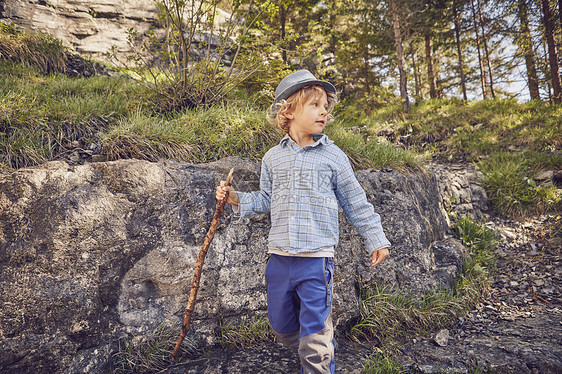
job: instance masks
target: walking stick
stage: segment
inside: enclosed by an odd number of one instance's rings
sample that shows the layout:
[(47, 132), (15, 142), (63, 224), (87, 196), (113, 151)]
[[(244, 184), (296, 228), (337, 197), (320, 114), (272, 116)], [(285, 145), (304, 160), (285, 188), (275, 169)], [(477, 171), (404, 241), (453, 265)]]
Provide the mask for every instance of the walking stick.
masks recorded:
[[(208, 249), (214, 236), (216, 230), (220, 222), (228, 195), (228, 193), (225, 197), (217, 202), (216, 209), (209, 229), (207, 233), (203, 244), (196, 261), (192, 283), (189, 297), (182, 325), (182, 330), (173, 352), (172, 359), (175, 361), (180, 347), (189, 329), (191, 317), (193, 313), (195, 302), (200, 280), (203, 263)], [(232, 180), (232, 176), (234, 169), (231, 169), (225, 182), (225, 186), (229, 186)]]

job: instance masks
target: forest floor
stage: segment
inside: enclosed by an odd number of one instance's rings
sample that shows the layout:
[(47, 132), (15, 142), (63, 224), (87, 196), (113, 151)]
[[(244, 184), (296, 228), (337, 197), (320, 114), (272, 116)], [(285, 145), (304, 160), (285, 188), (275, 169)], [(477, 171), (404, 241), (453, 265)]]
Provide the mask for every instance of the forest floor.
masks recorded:
[[(490, 217), (486, 225), (497, 233), (500, 239), (496, 259), (496, 267), (491, 275), (490, 284), (479, 304), (453, 325), (430, 336), (414, 338), (404, 344), (393, 358), (402, 365), (404, 373), (496, 373), (539, 374), (562, 373), (562, 261), (560, 257), (562, 238), (552, 233), (552, 216), (547, 215), (518, 221), (497, 217)], [(299, 373), (298, 355), (278, 344), (272, 343), (258, 348), (230, 350), (212, 349), (193, 360), (167, 369), (166, 374), (187, 373)], [(339, 339), (336, 354), (336, 373), (362, 373), (365, 361), (374, 353), (373, 348)]]

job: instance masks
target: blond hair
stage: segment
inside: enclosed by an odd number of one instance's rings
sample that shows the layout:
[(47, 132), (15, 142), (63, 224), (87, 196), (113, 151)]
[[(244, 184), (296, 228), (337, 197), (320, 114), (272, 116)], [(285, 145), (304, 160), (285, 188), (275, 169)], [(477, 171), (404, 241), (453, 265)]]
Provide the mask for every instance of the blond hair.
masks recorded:
[(302, 88), (293, 94), (288, 98), (272, 105), (268, 110), (267, 115), (267, 119), (270, 123), (286, 133), (288, 133), (290, 128), (289, 119), (284, 115), (288, 112), (292, 112), (297, 108), (302, 108), (306, 101), (312, 97), (317, 98), (321, 97), (321, 96), (324, 91), (327, 95), (328, 107), (327, 124), (333, 121), (333, 117), (331, 113), (337, 102), (337, 98), (335, 94), (330, 92), (326, 92), (322, 85), (311, 85)]

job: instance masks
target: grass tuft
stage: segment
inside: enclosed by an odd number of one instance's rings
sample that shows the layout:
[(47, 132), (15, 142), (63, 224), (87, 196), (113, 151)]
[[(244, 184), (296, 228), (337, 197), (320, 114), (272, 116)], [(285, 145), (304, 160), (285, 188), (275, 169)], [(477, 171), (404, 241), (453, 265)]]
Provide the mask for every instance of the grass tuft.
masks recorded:
[(401, 363), (395, 360), (391, 354), (387, 352), (377, 351), (372, 353), (365, 362), (363, 366), (362, 374), (405, 374), (406, 372)]
[(479, 162), (478, 166), (484, 175), (484, 186), (495, 210), (499, 213), (508, 217), (517, 218), (532, 214), (539, 214), (559, 210), (562, 206), (562, 192), (551, 184), (537, 185), (534, 179), (539, 169), (562, 165), (562, 154), (553, 154), (549, 157), (533, 155), (529, 152), (519, 153), (498, 152)]
[(349, 332), (349, 336), (356, 341), (373, 341), (387, 347), (392, 347), (399, 341), (415, 336), (424, 336), (434, 329), (449, 325), (458, 317), (475, 306), (481, 294), (480, 281), (473, 277), (467, 278), (463, 276), (457, 282), (457, 288), (453, 291), (442, 291), (434, 293), (430, 293), (418, 298), (400, 291), (382, 287), (380, 288), (366, 290), (360, 300), (359, 305), (360, 314), (357, 322)]
[(223, 348), (229, 348), (256, 347), (273, 341), (274, 337), (268, 322), (267, 317), (254, 317), (238, 320), (231, 320), (221, 325), (221, 332), (220, 343)]
[(65, 59), (67, 58), (65, 54), (66, 50), (61, 41), (43, 33), (31, 34), (12, 24), (7, 24), (0, 22), (0, 60), (6, 60), (38, 68), (44, 74), (56, 72), (64, 73), (66, 69)]
[[(119, 341), (119, 351), (115, 357), (115, 366), (112, 374), (145, 373), (154, 373), (165, 369), (174, 362), (172, 358), (173, 351), (178, 338), (178, 330), (166, 324), (161, 324), (151, 335), (144, 337), (136, 337), (128, 341)], [(193, 339), (188, 335), (183, 342), (178, 355), (179, 359), (184, 356), (194, 353), (199, 348)]]
[(354, 167), (358, 169), (375, 168), (396, 168), (402, 170), (419, 168), (421, 164), (421, 159), (415, 152), (404, 149), (391, 144), (384, 139), (378, 137), (366, 128), (358, 126), (350, 127), (345, 127), (342, 122), (337, 120), (326, 128), (326, 134), (339, 146), (345, 151)]
[(181, 136), (181, 134), (171, 121), (167, 121), (157, 117), (150, 117), (138, 112), (136, 114), (118, 122), (117, 126), (102, 135), (102, 150), (109, 160), (115, 160), (125, 158), (134, 158), (152, 161), (168, 158), (187, 161), (192, 159), (195, 153), (193, 148), (186, 139)]
[(229, 156), (242, 156), (258, 161), (270, 147), (278, 143), (282, 135), (265, 121), (262, 112), (252, 107), (226, 104), (180, 112), (169, 117), (159, 116), (148, 116), (140, 111), (121, 121), (103, 136), (103, 148), (109, 159), (128, 158), (132, 157), (150, 160), (156, 160), (162, 158), (171, 158), (182, 161), (195, 162), (210, 162)]
[(495, 266), (495, 249), (498, 245), (498, 239), (495, 232), (469, 217), (460, 217), (453, 226), (456, 236), (464, 246), (470, 250), (470, 258), (465, 266), (465, 273), (470, 270), (473, 266), (477, 265), (492, 270)]

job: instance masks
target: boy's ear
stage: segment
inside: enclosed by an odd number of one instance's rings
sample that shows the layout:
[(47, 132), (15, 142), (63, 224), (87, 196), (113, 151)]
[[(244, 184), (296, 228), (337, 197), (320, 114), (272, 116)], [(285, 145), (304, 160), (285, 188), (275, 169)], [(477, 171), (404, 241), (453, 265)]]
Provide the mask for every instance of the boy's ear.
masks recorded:
[(294, 120), (293, 112), (287, 112), (284, 114), (285, 118), (292, 120), (293, 118)]

